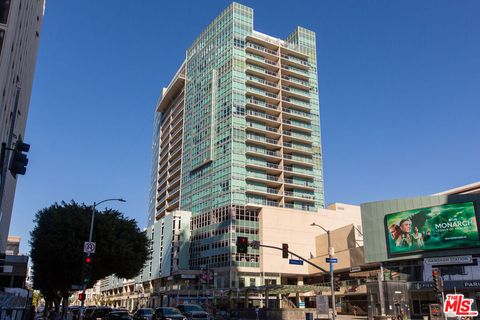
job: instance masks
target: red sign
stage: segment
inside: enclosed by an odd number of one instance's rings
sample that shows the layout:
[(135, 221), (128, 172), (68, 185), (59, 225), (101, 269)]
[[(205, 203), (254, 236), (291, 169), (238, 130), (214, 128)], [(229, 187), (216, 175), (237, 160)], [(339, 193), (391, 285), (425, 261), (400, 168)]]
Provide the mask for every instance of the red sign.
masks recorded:
[(472, 305), (474, 301), (473, 299), (465, 298), (463, 294), (447, 294), (446, 299), (444, 305), (444, 312), (447, 317), (468, 316), (478, 316), (478, 311), (472, 310)]

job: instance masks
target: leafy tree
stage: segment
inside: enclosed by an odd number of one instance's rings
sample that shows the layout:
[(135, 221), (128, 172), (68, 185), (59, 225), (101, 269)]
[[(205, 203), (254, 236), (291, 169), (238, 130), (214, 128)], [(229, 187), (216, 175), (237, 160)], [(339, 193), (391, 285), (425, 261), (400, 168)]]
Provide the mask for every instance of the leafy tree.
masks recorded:
[[(92, 210), (90, 206), (72, 201), (71, 203), (54, 204), (37, 212), (35, 219), (36, 224), (31, 234), (31, 257), (33, 273), (33, 288), (41, 291), (49, 308), (54, 301), (57, 312), (61, 298), (64, 302), (64, 305), (68, 304), (68, 296), (72, 286), (81, 284), (81, 277), (84, 258), (83, 248), (84, 244), (88, 239)], [(147, 258), (149, 242), (144, 232), (139, 229), (135, 220), (127, 218), (117, 210), (107, 209), (102, 212), (96, 211), (93, 238), (96, 243), (96, 251), (93, 255), (92, 272), (88, 286), (92, 286), (95, 282), (109, 275), (113, 274), (121, 278), (132, 278), (140, 272)]]

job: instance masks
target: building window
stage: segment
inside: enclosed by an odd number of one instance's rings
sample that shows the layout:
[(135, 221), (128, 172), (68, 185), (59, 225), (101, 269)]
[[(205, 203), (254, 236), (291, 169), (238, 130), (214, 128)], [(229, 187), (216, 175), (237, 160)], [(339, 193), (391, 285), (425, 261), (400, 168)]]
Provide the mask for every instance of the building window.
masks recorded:
[(0, 23), (5, 24), (7, 24), (7, 21), (10, 7), (11, 1), (12, 0), (0, 0)]
[(240, 277), (239, 280), (239, 288), (244, 288), (245, 286), (245, 279), (244, 277)]

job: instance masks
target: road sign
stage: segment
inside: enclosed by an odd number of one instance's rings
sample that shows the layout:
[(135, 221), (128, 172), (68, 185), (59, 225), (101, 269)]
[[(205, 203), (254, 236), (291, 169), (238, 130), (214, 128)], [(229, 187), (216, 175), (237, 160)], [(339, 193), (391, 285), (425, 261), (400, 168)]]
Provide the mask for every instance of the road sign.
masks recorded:
[(326, 258), (325, 262), (326, 261), (327, 263), (331, 263), (329, 262), (333, 263), (337, 263), (338, 261), (338, 259), (336, 258)]
[(84, 253), (95, 253), (96, 245), (96, 243), (94, 242), (84, 242)]
[(251, 245), (252, 249), (259, 249), (260, 247), (260, 241), (258, 241), (254, 240), (250, 242), (250, 247)]
[(72, 290), (82, 290), (83, 288), (83, 286), (82, 285), (78, 285), (72, 284), (71, 287)]
[(298, 265), (303, 265), (303, 260), (291, 259), (289, 259), (289, 264)]

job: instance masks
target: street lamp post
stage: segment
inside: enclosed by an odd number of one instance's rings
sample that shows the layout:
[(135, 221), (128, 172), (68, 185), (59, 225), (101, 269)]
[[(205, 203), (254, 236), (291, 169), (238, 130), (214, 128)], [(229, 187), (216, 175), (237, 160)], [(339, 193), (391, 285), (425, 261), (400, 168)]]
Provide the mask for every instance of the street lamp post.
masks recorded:
[(332, 246), (331, 241), (330, 230), (327, 230), (323, 227), (322, 226), (312, 222), (311, 226), (315, 226), (320, 228), (323, 230), (327, 233), (328, 251), (328, 255), (330, 260), (329, 264), (330, 268), (330, 285), (331, 289), (332, 309), (332, 319), (335, 320), (336, 318), (336, 312), (335, 307), (336, 309), (335, 294), (334, 273), (334, 265), (332, 261), (332, 259), (334, 255), (334, 249)]
[[(125, 202), (127, 201), (122, 198), (114, 198), (110, 199), (106, 199), (99, 202), (94, 202), (92, 206), (92, 213), (90, 226), (88, 242), (92, 242), (93, 232), (94, 222), (96, 210), (96, 206), (109, 201), (114, 201)], [(82, 299), (80, 308), (79, 312), (79, 316), (80, 320), (83, 320), (84, 312), (84, 303), (85, 299)], [(86, 291), (86, 285), (83, 273), (82, 271), (82, 297), (85, 297)], [(89, 251), (86, 255), (88, 257), (91, 255)]]

